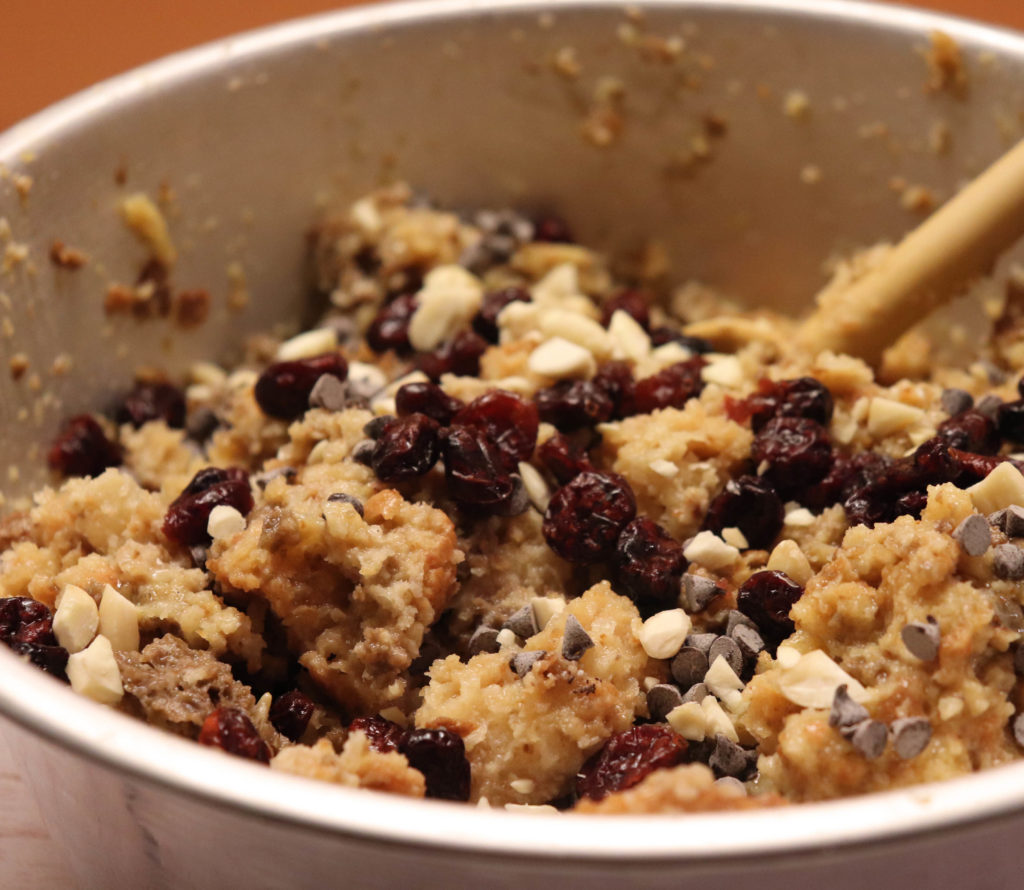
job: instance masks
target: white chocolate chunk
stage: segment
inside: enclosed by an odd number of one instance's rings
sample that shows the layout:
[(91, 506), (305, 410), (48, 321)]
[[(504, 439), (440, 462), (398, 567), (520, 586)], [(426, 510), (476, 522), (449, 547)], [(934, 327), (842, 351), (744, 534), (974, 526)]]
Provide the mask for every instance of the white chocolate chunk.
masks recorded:
[(651, 351), (651, 342), (647, 333), (639, 323), (628, 313), (620, 309), (614, 312), (608, 327), (608, 334), (612, 341), (612, 357), (618, 359), (627, 359), (638, 362), (644, 359)]
[(743, 532), (737, 527), (728, 527), (722, 529), (721, 536), (726, 543), (741, 550), (749, 548), (749, 544)]
[(922, 409), (883, 397), (876, 397), (871, 400), (868, 410), (868, 432), (876, 439), (880, 439), (905, 429), (915, 423), (923, 417), (925, 413)]
[(648, 657), (659, 659), (669, 659), (678, 653), (691, 629), (691, 618), (681, 609), (670, 609), (655, 614), (643, 622), (638, 638)]
[(529, 355), (528, 367), (531, 372), (541, 375), (558, 379), (577, 378), (588, 378), (596, 372), (596, 362), (590, 351), (577, 344), (556, 335), (539, 346)]
[(70, 653), (76, 653), (86, 648), (96, 634), (99, 624), (99, 613), (95, 601), (85, 590), (75, 585), (68, 584), (56, 600), (56, 609), (53, 619), (53, 630), (59, 644)]
[(986, 515), (1014, 505), (1024, 506), (1024, 475), (1009, 462), (1002, 462), (983, 479), (967, 489), (978, 511)]
[(483, 293), (482, 282), (459, 265), (444, 265), (431, 270), (425, 277), (423, 286), (417, 294), (418, 305), (410, 320), (408, 334), (410, 344), (418, 351), (431, 351), (469, 324), (481, 305)]
[(805, 586), (813, 575), (813, 570), (808, 559), (798, 544), (790, 538), (781, 542), (772, 550), (766, 568), (770, 570), (783, 572), (799, 585)]
[(337, 332), (330, 328), (320, 328), (301, 333), (280, 344), (275, 357), (277, 361), (289, 361), (310, 358), (334, 351), (337, 347)]
[(521, 461), (517, 466), (530, 502), (537, 510), (544, 512), (547, 508), (551, 495), (548, 485), (538, 470), (531, 464)]
[(726, 355), (708, 355), (709, 363), (701, 369), (701, 378), (706, 383), (714, 383), (726, 387), (736, 387), (743, 384), (745, 377), (741, 363), (736, 356)]
[(110, 585), (106, 585), (102, 594), (99, 609), (99, 632), (110, 641), (111, 645), (115, 651), (139, 651), (140, 639), (137, 607)]
[(550, 620), (563, 612), (565, 608), (565, 600), (560, 597), (534, 597), (531, 601), (531, 605), (538, 630), (543, 630)]
[(733, 564), (740, 556), (739, 549), (727, 543), (710, 531), (700, 531), (690, 542), (684, 551), (684, 555), (689, 562), (695, 562), (711, 570), (721, 569)]
[(73, 690), (103, 704), (113, 705), (119, 702), (124, 694), (119, 670), (110, 641), (101, 634), (84, 650), (70, 655), (67, 664), (67, 676)]
[(743, 682), (722, 655), (718, 655), (707, 671), (704, 682), (710, 692), (723, 701), (729, 693), (738, 691), (743, 688)]
[(694, 700), (677, 706), (666, 717), (667, 722), (679, 735), (688, 740), (698, 742), (703, 741), (706, 735), (707, 719), (702, 705)]
[(222, 504), (214, 507), (209, 514), (207, 526), (207, 532), (213, 539), (226, 538), (244, 531), (246, 527), (246, 521), (244, 517), (236, 508)]
[(738, 742), (739, 738), (733, 722), (723, 709), (717, 699), (712, 695), (708, 695), (700, 702), (706, 721), (706, 734), (712, 737), (718, 734), (722, 734), (731, 741)]
[(816, 649), (802, 655), (794, 666), (781, 669), (778, 681), (779, 689), (785, 697), (795, 704), (808, 708), (830, 708), (838, 686), (846, 683), (848, 695), (855, 701), (862, 702), (867, 694), (863, 686), (846, 672), (822, 650)]

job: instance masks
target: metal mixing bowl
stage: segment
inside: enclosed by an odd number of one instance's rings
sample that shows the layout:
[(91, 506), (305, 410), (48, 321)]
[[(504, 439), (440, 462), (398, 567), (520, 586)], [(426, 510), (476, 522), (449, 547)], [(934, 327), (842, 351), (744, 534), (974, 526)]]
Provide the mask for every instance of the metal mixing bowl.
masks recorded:
[[(943, 198), (1020, 136), (1024, 37), (895, 7), (833, 2), (648, 2), (639, 18), (620, 4), (444, 1), (364, 8), (275, 27), (165, 59), (85, 92), (0, 135), (0, 216), (10, 224), (0, 281), (0, 356), (24, 353), (30, 369), (17, 380), (0, 373), (0, 454), (9, 506), (44, 480), (42, 446), (67, 414), (104, 406), (113, 387), (142, 363), (178, 372), (199, 356), (229, 357), (244, 334), (300, 317), (305, 296), (303, 235), (320, 207), (349, 201), (384, 177), (400, 176), (448, 206), (549, 207), (567, 216), (581, 239), (622, 254), (660, 238), (677, 279), (694, 276), (758, 302), (799, 308), (822, 281), (821, 262), (834, 251), (896, 235), (917, 221), (894, 190), (893, 176)], [(705, 881), (755, 881), (758, 888), (900, 886), (1010, 887), (1024, 862), (1016, 838), (1024, 828), (1024, 763), (937, 785), (783, 810), (678, 818), (597, 818), (533, 815), (402, 799), (290, 778), (158, 732), (85, 700), (1, 650), (3, 727), (51, 829), (84, 887), (270, 887), (519, 886), (527, 880), (596, 888), (704, 886)], [(116, 204), (129, 191), (159, 192), (162, 182), (174, 193), (170, 225), (183, 254), (175, 273), (179, 286), (208, 286), (216, 299), (210, 322), (186, 337), (164, 323), (105, 318), (102, 306), (107, 283), (132, 281), (145, 252), (119, 221)], [(961, 44), (969, 74), (968, 95), (928, 91), (924, 52), (931, 29), (943, 29)], [(54, 238), (86, 251), (92, 262), (78, 272), (55, 268), (46, 258)], [(227, 309), (228, 265), (243, 268), (251, 299), (244, 312)], [(615, 93), (608, 77), (622, 83), (621, 122), (595, 113), (595, 96)], [(612, 121), (611, 144), (597, 147), (585, 134), (588, 120)], [(682, 36), (682, 56), (670, 59), (677, 46), (642, 36)]]

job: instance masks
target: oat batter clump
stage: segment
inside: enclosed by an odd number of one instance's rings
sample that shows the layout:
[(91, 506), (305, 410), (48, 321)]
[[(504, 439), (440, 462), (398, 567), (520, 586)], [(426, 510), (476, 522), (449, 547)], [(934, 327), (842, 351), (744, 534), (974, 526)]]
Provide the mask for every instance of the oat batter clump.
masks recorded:
[[(331, 307), (316, 326), (287, 340), (257, 337), (235, 369), (200, 362), (182, 382), (147, 373), (120, 388), (111, 414), (72, 416), (46, 452), (54, 483), (0, 523), (0, 641), (84, 695), (172, 732), (288, 772), (349, 786), (501, 806), (543, 806), (597, 813), (685, 813), (781, 805), (937, 780), (1008, 762), (1021, 755), (1024, 609), (1024, 399), (1016, 387), (1021, 337), (1012, 293), (991, 347), (968, 369), (932, 368), (896, 348), (886, 358), (884, 380), (857, 358), (798, 350), (792, 321), (762, 313), (712, 312), (706, 287), (663, 293), (656, 282), (619, 274), (604, 255), (576, 243), (565, 221), (494, 210), (464, 216), (430, 207), (396, 186), (373, 194), (317, 227), (312, 252), (317, 282)], [(859, 261), (839, 269), (831, 292), (858, 275)]]

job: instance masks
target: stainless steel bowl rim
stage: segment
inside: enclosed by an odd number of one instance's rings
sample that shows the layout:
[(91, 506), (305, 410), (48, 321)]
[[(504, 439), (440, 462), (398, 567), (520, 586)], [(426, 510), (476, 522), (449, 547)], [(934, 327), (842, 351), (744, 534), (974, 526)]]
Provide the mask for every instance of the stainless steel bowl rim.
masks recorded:
[[(0, 714), (46, 739), (104, 766), (225, 807), (319, 831), (343, 833), (389, 845), (449, 848), (461, 855), (513, 856), (660, 861), (734, 860), (903, 841), (915, 835), (936, 833), (1008, 817), (1024, 808), (1024, 762), (948, 781), (838, 801), (773, 809), (697, 816), (591, 817), (518, 812), (425, 801), (332, 786), (262, 768), (159, 731), (84, 699), (8, 652), (0, 650)], [(356, 31), (470, 15), (496, 15), (504, 12), (555, 13), (569, 8), (622, 7), (620, 0), (495, 0), (433, 0), (358, 8), (284, 23), (175, 54), (104, 82), (59, 103), (0, 134), (0, 161), (16, 167), (22, 154), (43, 152), (48, 141), (90, 125), (112, 105), (145, 100), (149, 92), (205, 75), (225, 60), (255, 59), (279, 49)], [(791, 14), (873, 25), (919, 37), (936, 28), (959, 39), (1024, 56), (1024, 36), (960, 19), (896, 6), (830, 0), (648, 0), (641, 6)]]

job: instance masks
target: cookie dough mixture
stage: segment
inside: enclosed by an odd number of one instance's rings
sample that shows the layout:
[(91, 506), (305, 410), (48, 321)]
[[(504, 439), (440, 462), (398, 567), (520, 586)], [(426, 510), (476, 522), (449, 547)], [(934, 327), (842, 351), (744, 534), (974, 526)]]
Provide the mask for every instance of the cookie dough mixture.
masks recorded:
[[(374, 193), (316, 229), (313, 262), (329, 308), (318, 326), (289, 339), (258, 338), (235, 369), (198, 364), (185, 382), (145, 375), (118, 392), (115, 411), (71, 418), (48, 451), (54, 482), (0, 524), (0, 640), (77, 691), (156, 726), (285, 771), (343, 785), (486, 804), (614, 813), (661, 813), (748, 808), (833, 798), (951, 777), (1016, 760), (1024, 742), (1020, 674), (1024, 669), (1024, 476), (1013, 453), (1024, 448), (1024, 403), (1016, 381), (1024, 364), (1020, 288), (1009, 288), (985, 353), (966, 370), (930, 367), (913, 335), (891, 350), (879, 375), (855, 357), (798, 351), (794, 322), (764, 312), (741, 314), (694, 285), (668, 295), (639, 268), (621, 269), (574, 241), (564, 222), (495, 211), (463, 217), (428, 206), (398, 186)], [(841, 283), (882, 255), (876, 249), (837, 271)]]

